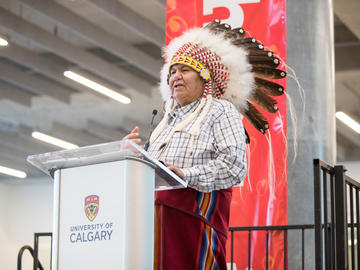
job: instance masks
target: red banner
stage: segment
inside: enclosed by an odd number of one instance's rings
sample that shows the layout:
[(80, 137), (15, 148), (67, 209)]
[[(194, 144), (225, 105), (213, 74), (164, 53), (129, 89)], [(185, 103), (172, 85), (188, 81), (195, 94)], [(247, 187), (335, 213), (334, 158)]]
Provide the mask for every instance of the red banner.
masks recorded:
[[(250, 136), (251, 142), (248, 151), (248, 174), (241, 187), (234, 188), (230, 220), (230, 226), (250, 226), (283, 225), (287, 224), (286, 136), (286, 96), (277, 97), (279, 110), (278, 114), (270, 114), (262, 111), (270, 123), (270, 128), (264, 136), (244, 120), (245, 126)], [(285, 20), (286, 12), (285, 0), (268, 0), (264, 1), (256, 0), (167, 0), (166, 39), (166, 45), (172, 39), (180, 35), (185, 31), (194, 27), (200, 27), (215, 19), (228, 23), (233, 27), (242, 27), (279, 57), (286, 62), (286, 24)], [(269, 250), (268, 269), (283, 269), (284, 259), (284, 237), (282, 232), (271, 232), (268, 237), (268, 246)], [(252, 232), (251, 237), (251, 269), (266, 269), (266, 232)], [(248, 232), (234, 232), (234, 269), (246, 270), (248, 266)], [(230, 262), (230, 241), (228, 241), (227, 254)], [(286, 81), (284, 80), (279, 82), (285, 87)], [(284, 70), (283, 66), (278, 67)]]

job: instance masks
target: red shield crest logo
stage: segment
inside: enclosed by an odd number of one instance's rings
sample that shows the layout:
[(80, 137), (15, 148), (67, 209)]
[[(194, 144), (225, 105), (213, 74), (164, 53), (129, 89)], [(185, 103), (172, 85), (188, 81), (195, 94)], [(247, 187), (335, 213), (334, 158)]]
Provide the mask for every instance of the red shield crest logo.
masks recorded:
[(90, 195), (85, 198), (85, 213), (87, 217), (90, 221), (93, 221), (97, 215), (99, 207), (99, 196), (95, 195)]

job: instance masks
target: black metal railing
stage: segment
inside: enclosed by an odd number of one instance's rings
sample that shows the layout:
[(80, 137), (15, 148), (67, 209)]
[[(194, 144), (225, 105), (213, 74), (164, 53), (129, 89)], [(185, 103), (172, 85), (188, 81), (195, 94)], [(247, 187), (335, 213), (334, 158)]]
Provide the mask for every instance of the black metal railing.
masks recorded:
[[(23, 253), (27, 250), (29, 251), (33, 258), (35, 258), (34, 255), (34, 251), (32, 247), (27, 245), (24, 245), (19, 251), (17, 261), (17, 270), (21, 270), (22, 268), (22, 259)], [(38, 267), (34, 269), (38, 270), (36, 269), (44, 270), (44, 269), (41, 263), (39, 261), (38, 263)]]
[[(323, 269), (323, 265), (327, 269), (333, 269), (336, 259), (334, 255), (335, 235), (334, 225), (335, 223), (335, 189), (334, 185), (335, 183), (334, 179), (335, 173), (334, 168), (328, 164), (320, 160), (316, 159), (314, 162), (314, 204), (315, 206), (314, 210), (315, 230), (315, 258), (316, 270)], [(330, 216), (328, 213), (328, 198), (330, 198)], [(328, 224), (328, 226), (323, 227), (323, 224)], [(330, 191), (327, 190), (330, 185)]]
[[(359, 202), (360, 183), (346, 175), (344, 166), (332, 166), (320, 160), (316, 159), (314, 162), (314, 178), (315, 230), (315, 254), (316, 270), (320, 270), (324, 269), (328, 270), (359, 269), (360, 253), (360, 247), (357, 243), (360, 238), (360, 225)], [(349, 241), (351, 245), (349, 248)]]
[(265, 243), (266, 241), (265, 250), (265, 268), (266, 270), (270, 269), (269, 264), (269, 233), (276, 231), (282, 231), (284, 236), (283, 239), (284, 256), (283, 269), (286, 270), (288, 269), (287, 259), (288, 231), (291, 230), (296, 230), (301, 231), (301, 240), (302, 238), (301, 245), (302, 269), (304, 269), (305, 261), (305, 230), (310, 230), (314, 229), (314, 224), (304, 224), (302, 225), (290, 225), (268, 226), (260, 226), (238, 227), (229, 227), (230, 234), (231, 246), (230, 254), (231, 258), (231, 270), (233, 270), (234, 256), (234, 233), (244, 231), (248, 232), (248, 269), (252, 269), (251, 263), (253, 254), (251, 254), (251, 238), (252, 232), (257, 231), (265, 231)]
[[(39, 270), (44, 270), (44, 269), (38, 257), (39, 253), (39, 238), (42, 237), (50, 237), (51, 239), (51, 247), (52, 245), (52, 233), (34, 233), (34, 250), (31, 246), (27, 245), (23, 246), (19, 251), (17, 261), (17, 270), (22, 270), (22, 257), (25, 250), (28, 250), (32, 256), (34, 261), (33, 262), (33, 269), (36, 270), (41, 269)], [(50, 249), (50, 257), (51, 255), (52, 249), (51, 251)], [(50, 264), (51, 266), (51, 262), (50, 260)]]
[[(288, 230), (301, 230), (302, 235), (301, 246), (301, 269), (305, 268), (305, 230), (314, 229), (315, 241), (315, 269), (318, 270), (350, 270), (360, 269), (360, 244), (356, 241), (360, 241), (360, 183), (347, 175), (344, 166), (332, 166), (318, 159), (314, 159), (314, 224), (304, 225), (262, 226), (246, 227), (230, 227), (229, 230), (231, 234), (231, 269), (233, 269), (234, 257), (234, 233), (238, 231), (248, 231), (248, 269), (251, 269), (251, 263), (253, 254), (251, 254), (251, 235), (253, 231), (266, 231), (266, 244), (264, 248), (266, 253), (266, 258), (265, 267), (269, 270), (269, 232), (281, 230), (284, 236), (283, 244), (284, 256), (283, 269), (287, 269)], [(296, 266), (298, 270), (300, 266)]]
[[(335, 175), (337, 184), (336, 187), (336, 192), (339, 192), (341, 195), (339, 199), (339, 211), (343, 211), (343, 215), (339, 212), (339, 221), (336, 225), (336, 232), (338, 243), (336, 246), (337, 257), (338, 261), (337, 265), (338, 269), (350, 269), (355, 270), (359, 269), (360, 253), (360, 245), (356, 242), (360, 240), (360, 226), (359, 201), (360, 183), (345, 174), (346, 170), (343, 166), (335, 166)], [(344, 203), (341, 207), (340, 203)], [(355, 230), (356, 232), (356, 240), (355, 237)], [(355, 249), (355, 245), (358, 247)]]

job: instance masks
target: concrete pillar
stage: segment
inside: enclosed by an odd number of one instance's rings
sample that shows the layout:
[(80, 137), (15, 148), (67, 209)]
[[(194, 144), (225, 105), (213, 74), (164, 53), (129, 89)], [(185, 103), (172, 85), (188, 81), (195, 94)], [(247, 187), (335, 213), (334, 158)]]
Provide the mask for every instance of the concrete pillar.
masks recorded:
[[(333, 9), (331, 0), (322, 0), (318, 1), (308, 0), (287, 0), (287, 64), (295, 70), (301, 84), (305, 91), (305, 112), (302, 120), (302, 104), (295, 81), (288, 77), (287, 84), (287, 90), (293, 101), (298, 119), (298, 141), (297, 157), (294, 164), (291, 163), (294, 153), (292, 147), (294, 142), (293, 127), (289, 115), (289, 104), (288, 108), (288, 145), (289, 149), (288, 162), (288, 224), (314, 224), (313, 158), (319, 158), (333, 165), (336, 159), (335, 103), (334, 80), (334, 45), (333, 22)], [(301, 234), (289, 233), (289, 269), (301, 269)], [(312, 231), (306, 234), (305, 243), (305, 269), (314, 269), (315, 265), (314, 256), (314, 232)]]

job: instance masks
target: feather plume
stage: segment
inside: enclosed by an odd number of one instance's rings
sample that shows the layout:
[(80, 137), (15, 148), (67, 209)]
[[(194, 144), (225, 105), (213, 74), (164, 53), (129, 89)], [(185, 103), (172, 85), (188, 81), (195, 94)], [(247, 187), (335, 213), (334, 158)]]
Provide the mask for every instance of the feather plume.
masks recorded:
[(264, 91), (260, 89), (256, 89), (254, 93), (250, 98), (251, 101), (260, 107), (268, 112), (273, 113), (275, 113), (277, 110), (278, 112), (278, 107), (276, 106), (277, 102), (276, 100), (267, 95)]
[(225, 37), (226, 39), (230, 39), (231, 41), (240, 40), (244, 39), (244, 38), (246, 34), (245, 30), (240, 27), (238, 28), (232, 29), (226, 32), (225, 33)]
[(206, 25), (204, 28), (209, 29), (211, 31), (213, 30), (221, 24), (221, 21), (219, 20), (213, 20), (213, 21)]
[(243, 112), (245, 116), (254, 127), (264, 134), (269, 127), (268, 123), (260, 111), (257, 110), (254, 105), (249, 102), (250, 101), (257, 105), (261, 108), (271, 113), (275, 113), (278, 109), (276, 105), (277, 101), (268, 95), (279, 96), (284, 93), (284, 88), (278, 84), (265, 79), (281, 79), (286, 76), (286, 72), (276, 69), (280, 64), (280, 60), (269, 50), (265, 50), (263, 45), (253, 37), (246, 37), (245, 31), (241, 28), (231, 29), (231, 25), (223, 24), (219, 21), (216, 21), (211, 23), (209, 27), (210, 31), (217, 33), (222, 32), (225, 38), (231, 41), (232, 44), (247, 51), (248, 63), (252, 65), (252, 71), (255, 81), (254, 90), (248, 98), (247, 107)]
[(239, 40), (243, 40), (246, 35), (246, 33), (244, 29), (240, 27), (232, 29), (230, 25), (222, 23), (218, 20), (215, 20), (204, 27), (208, 29), (212, 32), (215, 33), (223, 32), (224, 34), (225, 39), (228, 39), (232, 41)]
[(235, 45), (235, 46), (240, 47), (246, 50), (263, 50), (264, 48), (264, 46), (260, 43), (256, 41), (256, 39), (251, 38), (248, 38), (244, 39), (237, 39), (231, 42)]
[(256, 89), (260, 89), (262, 90), (269, 95), (275, 96), (279, 96), (283, 94), (284, 92), (284, 87), (276, 83), (258, 78), (255, 78), (255, 85)]
[(248, 121), (258, 130), (263, 134), (265, 134), (265, 131), (269, 128), (269, 124), (268, 123), (261, 113), (260, 113), (249, 101), (247, 105), (248, 109), (247, 110), (243, 112), (243, 114)]
[(286, 72), (283, 71), (278, 69), (268, 68), (264, 67), (260, 67), (254, 66), (252, 69), (252, 71), (256, 77), (264, 79), (281, 79), (285, 77), (286, 76)]
[(258, 44), (258, 45), (262, 43), (259, 43), (256, 39), (252, 37), (247, 37), (249, 38), (241, 39), (237, 39), (233, 41), (233, 44), (237, 45), (244, 44), (245, 47), (246, 45), (247, 44)]
[(265, 56), (272, 57), (274, 55), (273, 52), (264, 50), (250, 50), (248, 55), (249, 57), (256, 56)]
[(279, 59), (275, 57), (261, 56), (249, 56), (249, 63), (255, 66), (264, 67), (276, 68), (280, 63)]
[(222, 23), (218, 20), (214, 20), (206, 26), (204, 27), (210, 30), (211, 32), (215, 33), (226, 32), (230, 30), (231, 30), (231, 26), (229, 24), (223, 23)]

